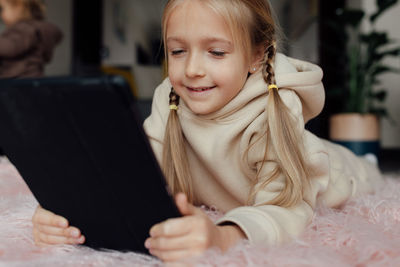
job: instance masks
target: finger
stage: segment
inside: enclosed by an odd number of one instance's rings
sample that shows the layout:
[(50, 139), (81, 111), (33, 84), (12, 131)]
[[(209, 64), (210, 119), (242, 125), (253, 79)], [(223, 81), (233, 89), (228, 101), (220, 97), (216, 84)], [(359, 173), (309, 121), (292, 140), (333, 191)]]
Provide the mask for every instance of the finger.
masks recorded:
[(150, 236), (153, 237), (163, 236), (166, 237), (171, 237), (184, 235), (190, 232), (191, 228), (191, 223), (193, 218), (191, 216), (189, 217), (183, 217), (179, 218), (169, 219), (161, 223), (154, 225), (150, 230)]
[(46, 225), (64, 227), (64, 228), (68, 227), (68, 220), (61, 216), (57, 215), (52, 212), (47, 210), (40, 207), (38, 207), (32, 219), (33, 223), (36, 224), (42, 224)]
[(202, 251), (188, 250), (179, 250), (167, 251), (153, 250), (153, 249), (148, 252), (154, 256), (155, 256), (164, 262), (174, 262), (187, 259), (196, 256), (201, 255)]
[(175, 201), (178, 208), (182, 215), (186, 216), (189, 215), (193, 215), (198, 214), (198, 210), (196, 207), (189, 203), (186, 195), (182, 193), (178, 193), (175, 198)]
[(71, 227), (65, 228), (51, 226), (38, 224), (39, 225), (35, 225), (35, 228), (39, 231), (46, 234), (50, 235), (61, 236), (67, 237), (78, 238), (81, 236), (81, 233), (79, 229), (75, 227)]
[(85, 242), (85, 238), (86, 237), (82, 236), (78, 238), (71, 238), (58, 236), (46, 235), (42, 233), (41, 233), (34, 235), (34, 240), (35, 244), (40, 246), (43, 245), (55, 245), (68, 244), (73, 245), (82, 244)]
[(41, 232), (38, 232), (35, 241), (38, 244), (54, 245), (61, 244), (73, 244), (71, 245), (79, 244), (83, 244), (85, 240), (85, 238), (83, 235), (78, 238), (73, 238), (62, 236), (48, 235)]

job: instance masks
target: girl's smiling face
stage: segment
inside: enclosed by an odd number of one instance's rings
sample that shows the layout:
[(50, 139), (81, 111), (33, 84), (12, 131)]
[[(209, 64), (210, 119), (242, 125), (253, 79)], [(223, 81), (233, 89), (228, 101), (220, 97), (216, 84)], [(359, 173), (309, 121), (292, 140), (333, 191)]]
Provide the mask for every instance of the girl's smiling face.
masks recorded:
[(166, 41), (168, 56), (168, 72), (171, 83), (177, 93), (194, 113), (205, 115), (219, 110), (234, 98), (244, 86), (249, 72), (254, 72), (253, 67), (258, 67), (258, 58), (254, 55), (252, 60), (248, 59), (245, 52), (234, 40), (225, 20), (204, 3), (196, 0), (187, 0), (176, 7), (172, 12), (167, 22)]

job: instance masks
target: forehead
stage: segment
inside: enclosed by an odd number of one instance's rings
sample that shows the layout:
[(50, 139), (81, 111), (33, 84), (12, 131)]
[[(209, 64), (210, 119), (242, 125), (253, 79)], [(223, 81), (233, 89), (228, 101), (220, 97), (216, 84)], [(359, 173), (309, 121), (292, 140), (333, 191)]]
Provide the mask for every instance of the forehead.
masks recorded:
[(226, 39), (230, 41), (233, 39), (230, 28), (225, 19), (221, 15), (216, 13), (213, 9), (203, 2), (196, 0), (192, 0), (188, 1), (183, 1), (173, 9), (167, 21), (166, 30), (166, 37), (192, 37), (217, 38)]

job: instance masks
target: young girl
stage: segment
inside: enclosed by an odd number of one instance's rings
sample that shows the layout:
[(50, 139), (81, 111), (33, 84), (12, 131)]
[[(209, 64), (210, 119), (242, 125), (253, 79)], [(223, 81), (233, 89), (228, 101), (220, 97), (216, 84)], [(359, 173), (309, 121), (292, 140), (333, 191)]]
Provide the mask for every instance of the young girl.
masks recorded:
[[(211, 247), (218, 247), (224, 251), (242, 239), (247, 239), (253, 244), (275, 245), (300, 235), (311, 221), (317, 202), (322, 202), (330, 207), (338, 207), (352, 196), (372, 191), (380, 176), (378, 170), (343, 148), (320, 139), (304, 129), (304, 123), (315, 116), (321, 111), (324, 101), (324, 90), (321, 83), (322, 71), (317, 66), (276, 53), (276, 32), (269, 5), (263, 0), (170, 0), (165, 9), (163, 19), (164, 38), (167, 56), (169, 77), (156, 89), (151, 116), (145, 121), (144, 126), (176, 200), (177, 205), (184, 217), (168, 220), (152, 227), (150, 235), (145, 244), (152, 254), (165, 261), (176, 261), (199, 254)], [(38, 244), (71, 243), (81, 243), (85, 240), (77, 228), (68, 227), (67, 220), (39, 207), (33, 218), (35, 240)], [(196, 206), (201, 204), (217, 207), (226, 214), (215, 224)]]
[(0, 35), (0, 78), (11, 78), (38, 77), (43, 75), (44, 71), (44, 65), (51, 60), (54, 47), (62, 40), (62, 34), (56, 26), (48, 22), (44, 21), (45, 8), (41, 0), (0, 0), (1, 13), (1, 17), (6, 26), (6, 30)]

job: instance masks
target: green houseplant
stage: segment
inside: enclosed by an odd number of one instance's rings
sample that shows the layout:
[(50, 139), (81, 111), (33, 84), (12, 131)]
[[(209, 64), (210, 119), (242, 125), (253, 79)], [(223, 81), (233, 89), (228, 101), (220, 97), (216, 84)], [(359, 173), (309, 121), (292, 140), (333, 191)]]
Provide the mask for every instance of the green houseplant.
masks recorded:
[[(335, 101), (338, 113), (331, 117), (330, 134), (331, 139), (347, 146), (358, 154), (373, 153), (377, 154), (379, 149), (379, 117), (390, 117), (384, 105), (384, 101), (387, 95), (387, 90), (381, 86), (380, 75), (390, 72), (398, 72), (398, 70), (384, 64), (384, 58), (389, 57), (400, 57), (400, 48), (394, 41), (390, 39), (387, 32), (377, 30), (375, 25), (378, 18), (387, 10), (397, 4), (398, 0), (376, 0), (377, 10), (374, 14), (368, 15), (361, 9), (348, 8), (337, 10), (335, 19), (329, 23), (346, 47), (344, 54), (343, 50), (335, 52), (342, 55), (343, 61), (341, 70), (343, 79), (336, 86), (328, 90), (329, 101)], [(362, 31), (362, 22), (365, 20), (370, 23), (370, 31)], [(333, 45), (331, 51), (338, 50)]]

